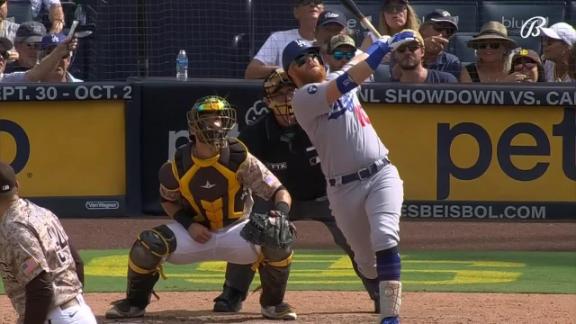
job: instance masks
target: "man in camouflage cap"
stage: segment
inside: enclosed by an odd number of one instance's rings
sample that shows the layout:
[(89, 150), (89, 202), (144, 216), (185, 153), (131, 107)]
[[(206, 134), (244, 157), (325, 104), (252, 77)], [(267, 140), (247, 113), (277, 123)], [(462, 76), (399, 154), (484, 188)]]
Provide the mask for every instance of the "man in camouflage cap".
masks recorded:
[(18, 323), (48, 323), (57, 324), (80, 323), (95, 324), (96, 320), (91, 310), (82, 297), (82, 283), (76, 271), (76, 267), (68, 237), (57, 217), (50, 211), (19, 197), (19, 187), (14, 170), (7, 164), (0, 162), (0, 271), (6, 292), (19, 316)]

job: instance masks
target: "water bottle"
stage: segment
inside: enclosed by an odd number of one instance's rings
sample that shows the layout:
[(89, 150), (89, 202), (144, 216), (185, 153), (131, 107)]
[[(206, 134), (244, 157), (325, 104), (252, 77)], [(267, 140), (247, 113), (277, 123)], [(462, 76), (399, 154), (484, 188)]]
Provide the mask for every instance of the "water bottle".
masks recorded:
[(183, 81), (187, 80), (188, 76), (188, 58), (185, 50), (181, 49), (178, 54), (176, 60), (176, 79), (182, 81)]

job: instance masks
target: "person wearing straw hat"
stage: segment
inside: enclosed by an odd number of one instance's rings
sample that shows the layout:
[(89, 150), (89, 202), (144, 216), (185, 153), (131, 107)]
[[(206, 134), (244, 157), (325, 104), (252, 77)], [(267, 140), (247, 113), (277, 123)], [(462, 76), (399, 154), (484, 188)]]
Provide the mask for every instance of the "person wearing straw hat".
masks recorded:
[(493, 82), (507, 82), (513, 78), (509, 75), (505, 64), (507, 55), (512, 49), (517, 47), (516, 42), (508, 37), (508, 33), (506, 27), (498, 21), (489, 21), (483, 25), (479, 33), (472, 38), (467, 44), (467, 46), (476, 50), (476, 62), (468, 65), (463, 68), (460, 76), (460, 81), (465, 83), (476, 82), (488, 83)]

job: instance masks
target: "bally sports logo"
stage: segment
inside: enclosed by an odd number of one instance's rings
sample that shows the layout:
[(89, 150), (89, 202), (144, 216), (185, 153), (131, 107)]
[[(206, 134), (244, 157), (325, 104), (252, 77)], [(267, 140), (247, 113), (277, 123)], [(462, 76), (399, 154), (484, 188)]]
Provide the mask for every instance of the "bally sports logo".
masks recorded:
[(121, 204), (117, 201), (86, 201), (85, 204), (85, 208), (88, 210), (114, 210), (119, 209), (120, 205)]
[(520, 36), (523, 38), (536, 37), (540, 36), (541, 32), (541, 28), (546, 27), (548, 23), (548, 19), (544, 17), (540, 16), (535, 16), (525, 21), (522, 25), (520, 29)]

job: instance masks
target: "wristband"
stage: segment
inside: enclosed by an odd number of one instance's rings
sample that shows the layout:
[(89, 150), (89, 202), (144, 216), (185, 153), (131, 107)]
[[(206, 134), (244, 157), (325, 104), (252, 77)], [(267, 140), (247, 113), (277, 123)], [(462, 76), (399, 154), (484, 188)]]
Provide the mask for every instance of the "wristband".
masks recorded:
[(287, 202), (282, 201), (278, 201), (280, 202), (276, 202), (275, 205), (274, 209), (279, 211), (285, 214), (286, 215), (288, 215), (290, 211), (290, 207)]
[(378, 41), (376, 41), (368, 48), (366, 52), (369, 56), (364, 60), (374, 72), (381, 62), (385, 55), (389, 53), (390, 49), (387, 44), (383, 44)]
[(336, 78), (336, 83), (337, 87), (340, 92), (340, 93), (344, 94), (357, 87), (358, 85), (351, 77), (348, 72), (346, 72)]
[(192, 214), (185, 210), (186, 209), (182, 209), (178, 211), (173, 215), (173, 219), (180, 224), (187, 230), (191, 225), (194, 222)]

